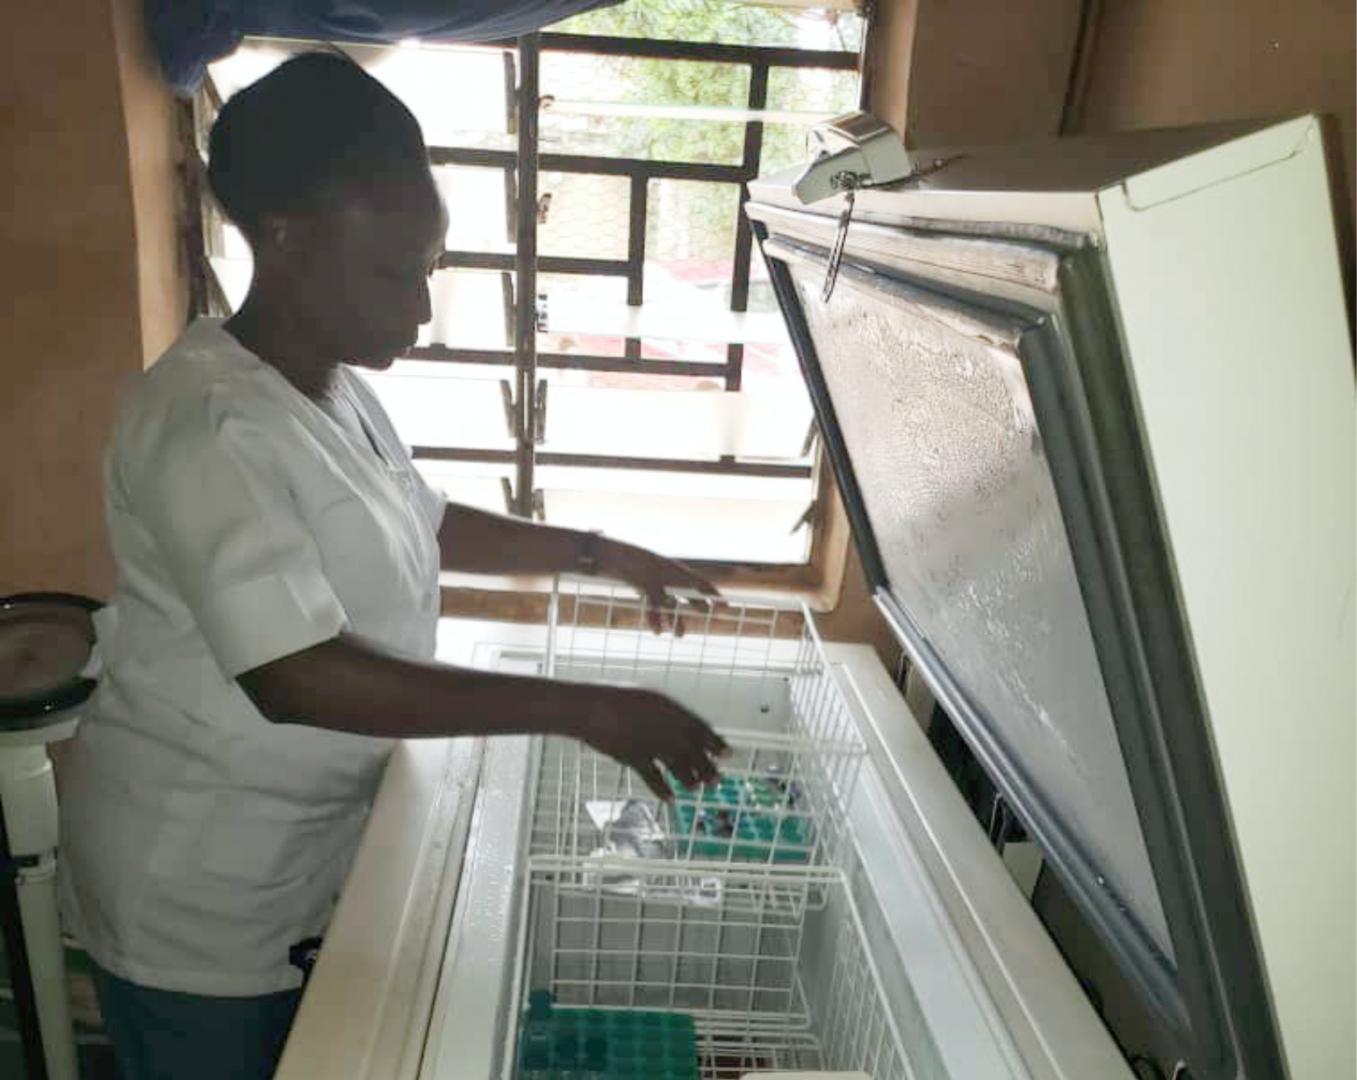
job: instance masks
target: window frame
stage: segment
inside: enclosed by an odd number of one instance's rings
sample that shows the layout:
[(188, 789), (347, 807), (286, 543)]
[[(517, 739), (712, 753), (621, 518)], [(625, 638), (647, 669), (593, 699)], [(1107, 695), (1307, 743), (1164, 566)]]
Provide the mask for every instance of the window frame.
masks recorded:
[[(812, 478), (812, 501), (800, 523), (811, 527), (808, 559), (800, 564), (690, 559), (690, 563), (723, 586), (797, 593), (817, 607), (832, 606), (842, 582), (848, 544), (846, 518), (818, 448), (810, 464), (742, 461), (727, 454), (716, 460), (642, 459), (619, 455), (569, 454), (542, 451), (548, 404), (543, 370), (573, 370), (722, 379), (726, 393), (741, 390), (745, 344), (727, 343), (725, 363), (643, 359), (641, 338), (627, 337), (622, 357), (538, 351), (537, 277), (540, 272), (625, 278), (629, 307), (643, 304), (650, 180), (685, 180), (738, 186), (739, 195), (729, 307), (734, 313), (747, 311), (755, 250), (753, 230), (744, 210), (750, 181), (759, 175), (764, 122), (746, 118), (741, 161), (736, 165), (540, 152), (539, 123), (541, 57), (546, 52), (729, 63), (749, 69), (746, 109), (755, 113), (766, 108), (770, 72), (781, 67), (861, 71), (860, 53), (547, 32), (508, 40), (466, 44), (502, 52), (507, 126), (517, 140), (515, 150), (429, 145), (431, 165), (497, 168), (504, 175), (514, 252), (444, 251), (438, 268), (498, 271), (505, 284), (506, 322), (514, 328), (507, 350), (460, 348), (441, 344), (411, 347), (400, 359), (502, 366), (506, 420), (515, 445), (512, 451), (413, 446), (413, 459), (513, 463), (515, 480), (504, 482), (506, 513), (545, 519), (543, 496), (533, 483), (537, 464), (658, 469), (698, 473)], [(545, 172), (626, 177), (630, 194), (626, 259), (606, 259), (538, 254), (538, 175)], [(225, 294), (209, 259), (214, 249), (214, 214), (200, 170), (190, 195), (201, 217), (189, 250), (195, 267), (195, 308), (199, 314), (223, 309)], [(192, 105), (196, 162), (204, 161), (207, 129), (222, 101), (209, 75)], [(480, 590), (445, 581), (445, 609), (450, 595), (544, 588), (544, 583), (515, 578)], [(464, 613), (485, 614), (482, 602), (452, 604)]]

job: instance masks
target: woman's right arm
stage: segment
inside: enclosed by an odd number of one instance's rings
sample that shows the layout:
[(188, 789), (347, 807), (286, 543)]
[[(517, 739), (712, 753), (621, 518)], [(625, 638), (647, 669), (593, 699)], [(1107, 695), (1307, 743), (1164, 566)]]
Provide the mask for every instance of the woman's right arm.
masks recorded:
[(659, 797), (669, 796), (661, 766), (687, 787), (716, 778), (714, 758), (725, 750), (724, 741), (704, 722), (665, 695), (637, 688), (575, 683), (483, 671), (393, 657), (352, 634), (342, 633), (331, 639), (239, 674), (239, 684), (265, 718), (281, 723), (298, 723), (338, 731), (392, 738), (522, 734), (551, 734), (577, 738), (637, 771)]
[(200, 398), (189, 396), (153, 423), (137, 425), (133, 448), (119, 451), (119, 493), (154, 543), (163, 571), (176, 588), (223, 673), (235, 678), (263, 714), (275, 721), (385, 737), (550, 733), (578, 738), (636, 770), (660, 796), (667, 792), (661, 768), (685, 784), (713, 775), (712, 757), (725, 745), (701, 720), (660, 694), (634, 689), (560, 683), (403, 660), (346, 631), (347, 615), (331, 585), (309, 522), (301, 515), (291, 487), (306, 480), (292, 471), (294, 418), (267, 396), (242, 404), (222, 389)]

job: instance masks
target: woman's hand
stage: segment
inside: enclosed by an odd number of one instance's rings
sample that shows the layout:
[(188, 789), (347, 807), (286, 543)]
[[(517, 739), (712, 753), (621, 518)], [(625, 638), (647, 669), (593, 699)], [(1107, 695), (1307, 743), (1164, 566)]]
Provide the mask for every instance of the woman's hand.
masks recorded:
[(597, 698), (570, 727), (569, 733), (603, 754), (636, 771), (659, 799), (667, 800), (673, 796), (662, 770), (666, 770), (685, 787), (691, 788), (717, 780), (718, 770), (714, 759), (727, 752), (726, 743), (709, 725), (671, 698), (657, 692), (625, 687), (599, 687)]
[[(715, 598), (721, 595), (713, 584), (678, 561), (669, 559), (642, 548), (620, 543), (610, 543), (603, 551), (598, 571), (604, 576), (620, 580), (637, 589), (647, 602), (647, 617), (652, 629), (658, 634), (663, 630), (666, 612), (671, 614), (675, 634), (683, 635), (680, 600), (669, 593), (671, 589), (691, 590)], [(685, 602), (702, 613), (709, 609), (703, 601)]]
[(690, 710), (658, 692), (638, 688), (571, 682), (408, 660), (384, 653), (348, 632), (241, 674), (237, 681), (263, 716), (277, 723), (300, 723), (327, 729), (388, 738), (545, 734), (578, 739), (636, 771), (662, 800), (671, 794), (665, 771), (689, 788), (717, 778), (716, 759), (727, 750), (725, 741)]

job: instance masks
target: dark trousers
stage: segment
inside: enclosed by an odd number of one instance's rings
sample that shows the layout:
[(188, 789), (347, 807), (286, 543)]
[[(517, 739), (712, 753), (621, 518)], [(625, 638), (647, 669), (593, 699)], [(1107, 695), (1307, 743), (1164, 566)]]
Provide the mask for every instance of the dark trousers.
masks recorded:
[(121, 1080), (271, 1080), (302, 994), (300, 989), (253, 997), (206, 996), (146, 988), (94, 967), (96, 989), (107, 1032), (112, 1044)]

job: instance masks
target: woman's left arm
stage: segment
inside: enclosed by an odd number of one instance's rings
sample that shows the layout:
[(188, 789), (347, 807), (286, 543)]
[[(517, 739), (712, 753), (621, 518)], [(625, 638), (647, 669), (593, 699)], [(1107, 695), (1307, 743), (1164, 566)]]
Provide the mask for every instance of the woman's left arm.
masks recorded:
[(545, 525), (449, 502), (438, 533), (442, 569), (479, 574), (549, 574), (588, 571), (629, 584), (648, 599), (653, 623), (658, 623), (661, 610), (676, 606), (669, 589), (695, 590), (710, 596), (719, 596), (715, 586), (680, 563), (642, 548), (579, 531)]

